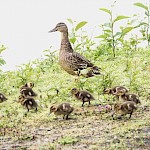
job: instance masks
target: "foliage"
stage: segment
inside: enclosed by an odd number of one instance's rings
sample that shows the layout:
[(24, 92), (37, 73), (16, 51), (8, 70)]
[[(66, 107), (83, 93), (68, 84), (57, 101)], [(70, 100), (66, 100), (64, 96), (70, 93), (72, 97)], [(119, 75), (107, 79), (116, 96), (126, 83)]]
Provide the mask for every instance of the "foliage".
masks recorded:
[(134, 5), (143, 9), (144, 9), (145, 15), (144, 19), (140, 21), (139, 25), (137, 25), (141, 27), (140, 33), (141, 31), (143, 38), (144, 41), (145, 39), (147, 42), (147, 46), (150, 46), (150, 3), (149, 1), (149, 6), (144, 5), (146, 4), (141, 3), (137, 2), (139, 3), (134, 3)]
[(6, 47), (3, 45), (1, 45), (0, 48), (0, 66), (4, 65), (6, 63), (4, 59), (1, 57), (1, 53), (6, 50)]
[(106, 12), (109, 16), (109, 22), (107, 22), (102, 25), (99, 26), (102, 28), (103, 34), (100, 35), (95, 38), (98, 38), (103, 39), (103, 42), (109, 45), (109, 49), (112, 49), (113, 55), (115, 58), (116, 54), (116, 47), (118, 44), (119, 40), (123, 38), (127, 33), (134, 29), (134, 28), (130, 26), (126, 27), (122, 27), (120, 32), (115, 32), (115, 30), (114, 29), (117, 22), (128, 18), (130, 17), (126, 16), (120, 15), (115, 18), (113, 16), (113, 12), (112, 10), (114, 6), (113, 4), (111, 7), (112, 8), (111, 10), (104, 8), (100, 8), (99, 10)]
[[(13, 147), (22, 142), (27, 143), (25, 148), (18, 147), (21, 149), (25, 149), (30, 146), (36, 145), (36, 148), (31, 147), (31, 149), (38, 149), (39, 147), (42, 149), (70, 149), (74, 146), (77, 146), (77, 149), (85, 149), (90, 146), (91, 149), (96, 149), (100, 147), (103, 149), (122, 149), (131, 148), (135, 149), (140, 147), (142, 149), (144, 145), (146, 135), (140, 133), (139, 129), (144, 128), (149, 125), (150, 90), (149, 85), (150, 59), (150, 48), (143, 48), (138, 46), (143, 39), (133, 34), (128, 38), (124, 38), (134, 29), (138, 30), (140, 27), (136, 21), (128, 20), (127, 25), (119, 28), (120, 32), (114, 32), (114, 29), (117, 22), (127, 18), (131, 19), (127, 16), (122, 16), (120, 15), (115, 18), (113, 16), (113, 11), (102, 7), (101, 10), (109, 15), (109, 22), (101, 26), (103, 30), (103, 34), (98, 37), (103, 39), (103, 43), (98, 44), (84, 30), (85, 25), (89, 25), (85, 20), (78, 23), (69, 19), (67, 20), (72, 24), (72, 29), (69, 35), (71, 43), (74, 47), (75, 50), (79, 52), (92, 61), (95, 65), (100, 67), (102, 75), (89, 78), (78, 78), (78, 82), (74, 82), (74, 77), (68, 74), (59, 67), (58, 60), (58, 52), (51, 48), (43, 51), (43, 56), (26, 64), (20, 65), (16, 70), (6, 72), (0, 71), (1, 74), (0, 79), (1, 84), (0, 91), (4, 93), (8, 99), (8, 100), (0, 104), (0, 136), (7, 139), (2, 140), (3, 145)], [(128, 87), (131, 93), (135, 93), (139, 95), (142, 102), (142, 106), (140, 106), (138, 111), (134, 114), (134, 118), (130, 120), (118, 121), (112, 120), (109, 113), (104, 113), (100, 111), (98, 105), (112, 104), (117, 103), (108, 95), (104, 95), (103, 92), (105, 88), (116, 86), (117, 85), (122, 85)], [(34, 91), (38, 94), (38, 112), (30, 111), (28, 114), (25, 109), (18, 103), (16, 103), (19, 94), (19, 89), (21, 85), (30, 81), (35, 83)], [(69, 120), (61, 120), (61, 117), (55, 120), (53, 115), (48, 116), (50, 106), (55, 103), (58, 104), (62, 102), (70, 102), (75, 108)], [(90, 91), (95, 98), (95, 100), (91, 102), (91, 107), (87, 107), (81, 108), (81, 102), (72, 97), (70, 91), (74, 87), (81, 89)], [(147, 7), (138, 3), (136, 5), (147, 9)], [(141, 140), (140, 142), (135, 142), (138, 135)], [(40, 143), (36, 143), (36, 141), (43, 141)], [(2, 51), (6, 49), (2, 46)], [(112, 54), (116, 57), (112, 59)], [(16, 143), (13, 145), (8, 145), (11, 143)]]

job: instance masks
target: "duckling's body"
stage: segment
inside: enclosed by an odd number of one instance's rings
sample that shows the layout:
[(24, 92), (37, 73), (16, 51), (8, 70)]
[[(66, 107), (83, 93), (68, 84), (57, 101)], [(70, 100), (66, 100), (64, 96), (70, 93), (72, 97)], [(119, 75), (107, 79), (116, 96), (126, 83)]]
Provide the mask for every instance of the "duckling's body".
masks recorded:
[(114, 114), (118, 113), (122, 115), (120, 116), (123, 116), (127, 114), (130, 114), (129, 119), (130, 119), (132, 114), (137, 108), (137, 106), (135, 102), (131, 101), (125, 101), (127, 102), (119, 103), (115, 104), (114, 107), (114, 111), (112, 115), (113, 118)]
[(140, 105), (141, 102), (138, 95), (134, 94), (126, 93), (123, 95), (121, 95), (121, 98), (125, 101), (132, 101), (136, 103), (137, 105), (139, 103)]
[(7, 100), (7, 99), (4, 94), (0, 93), (0, 103)]
[[(82, 76), (87, 77), (91, 77), (97, 74), (100, 74), (99, 69), (99, 68), (89, 61), (89, 60), (82, 56), (78, 53), (73, 51), (71, 44), (68, 37), (68, 29), (65, 23), (58, 23), (54, 29), (49, 32), (53, 32), (60, 31), (61, 33), (61, 46), (59, 56), (59, 63), (62, 68), (68, 73), (72, 75)], [(85, 70), (83, 69), (87, 69), (87, 71), (84, 75), (81, 70)]]
[(20, 95), (18, 99), (18, 102), (20, 102), (22, 106), (26, 107), (29, 113), (29, 110), (35, 108), (35, 111), (37, 111), (37, 108), (38, 106), (35, 100), (33, 99), (35, 98), (29, 97), (25, 97), (24, 95)]
[(26, 97), (27, 96), (37, 96), (37, 94), (31, 89), (33, 88), (27, 87), (22, 87), (22, 89), (20, 89), (20, 93)]
[(125, 94), (123, 93), (127, 93), (129, 91), (126, 87), (122, 86), (114, 86), (116, 87), (105, 89), (104, 92), (106, 94), (110, 94), (119, 96)]
[(54, 105), (50, 107), (50, 113), (54, 112), (55, 115), (63, 115), (63, 119), (66, 119), (67, 120), (69, 115), (71, 114), (69, 113), (72, 113), (74, 109), (73, 106), (72, 106), (68, 103), (63, 103), (59, 105), (58, 106)]
[(95, 99), (92, 95), (92, 94), (87, 91), (79, 91), (78, 89), (74, 88), (71, 90), (71, 92), (77, 99), (82, 101), (83, 103), (82, 102), (82, 107), (83, 107), (85, 102), (89, 102), (89, 106), (90, 104), (91, 99), (92, 100), (96, 100)]

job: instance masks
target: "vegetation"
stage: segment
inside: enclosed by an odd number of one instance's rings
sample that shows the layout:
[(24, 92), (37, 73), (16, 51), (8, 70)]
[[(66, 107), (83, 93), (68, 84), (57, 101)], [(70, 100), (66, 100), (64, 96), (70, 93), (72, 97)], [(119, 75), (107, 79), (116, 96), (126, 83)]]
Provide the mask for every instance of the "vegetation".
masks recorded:
[[(109, 10), (106, 8), (101, 8), (99, 9), (109, 14), (110, 20), (106, 23), (100, 26), (103, 30), (103, 34), (96, 36), (100, 41), (97, 43), (94, 38), (89, 37), (87, 33), (83, 29), (87, 22), (83, 21), (76, 24), (73, 20), (69, 19), (67, 20), (73, 25), (70, 35), (70, 40), (73, 45), (75, 50), (83, 54), (90, 60), (94, 62), (97, 66), (101, 67), (103, 76), (97, 76), (90, 78), (80, 78), (80, 82), (75, 82), (73, 77), (62, 70), (58, 64), (58, 51), (52, 51), (52, 47), (49, 49), (44, 51), (42, 57), (26, 64), (21, 65), (15, 71), (1, 72), (0, 78), (1, 84), (0, 91), (5, 94), (8, 100), (0, 104), (0, 149), (48, 149), (52, 150), (59, 149), (89, 149), (93, 150), (102, 149), (148, 149), (150, 145), (149, 135), (150, 131), (150, 124), (149, 120), (150, 116), (150, 89), (149, 85), (150, 63), (149, 30), (149, 22), (144, 21), (141, 23), (135, 22), (133, 23), (132, 17), (121, 15), (113, 18), (113, 10)], [(105, 111), (101, 111), (97, 105), (99, 104), (104, 105), (108, 104), (113, 105), (115, 102), (111, 96), (107, 95), (103, 95), (103, 90), (107, 87), (111, 87), (117, 85), (123, 85), (129, 88), (131, 92), (139, 95), (141, 100), (142, 105), (139, 108), (132, 116), (131, 120), (112, 120), (111, 115), (110, 117), (111, 112), (105, 113)], [(35, 83), (34, 91), (38, 94), (39, 105), (37, 113), (33, 111), (27, 112), (16, 100), (18, 99), (20, 86), (30, 81)], [(75, 108), (74, 112), (69, 120), (55, 119), (54, 115), (49, 115), (49, 107), (54, 103), (58, 104), (62, 102), (70, 102)], [(97, 100), (92, 101), (92, 106), (81, 108), (81, 102), (71, 96), (70, 91), (74, 87), (90, 91)], [(117, 21), (121, 21), (123, 19), (128, 22), (124, 27), (122, 25), (119, 32), (114, 32), (114, 27)], [(149, 8), (149, 7), (141, 3), (135, 3), (135, 5), (144, 9), (148, 13), (144, 13), (149, 21)], [(143, 35), (133, 35), (128, 38), (124, 37), (130, 34), (134, 29), (139, 30)], [(139, 47), (140, 43), (147, 40), (147, 47)], [(6, 62), (0, 57), (0, 65), (2, 65)], [(1, 45), (0, 53), (6, 48)]]

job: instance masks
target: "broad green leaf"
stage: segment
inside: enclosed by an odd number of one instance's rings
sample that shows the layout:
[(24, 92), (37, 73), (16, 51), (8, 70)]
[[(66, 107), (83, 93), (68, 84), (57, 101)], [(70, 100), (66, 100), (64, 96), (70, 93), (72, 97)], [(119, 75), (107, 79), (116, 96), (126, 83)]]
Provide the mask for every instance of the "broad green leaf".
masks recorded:
[(70, 41), (73, 45), (76, 41), (76, 38), (70, 38)]
[(107, 29), (102, 31), (107, 32), (111, 33), (112, 31)]
[(127, 27), (123, 29), (121, 35), (122, 33), (122, 36), (126, 35), (127, 33), (134, 29), (134, 27)]
[(108, 36), (104, 35), (100, 35), (95, 37), (96, 38), (102, 38), (104, 39)]
[(134, 3), (134, 5), (142, 8), (148, 11), (148, 7), (145, 5), (141, 3)]
[(101, 8), (98, 10), (101, 10), (111, 15), (111, 11), (105, 8)]
[(130, 18), (127, 16), (117, 16), (116, 19), (115, 18), (113, 22), (119, 21), (120, 20)]
[(85, 21), (81, 21), (83, 22), (78, 23), (75, 29), (75, 31), (76, 31), (81, 28), (86, 24), (88, 23)]
[(5, 60), (1, 58), (0, 59), (0, 66), (4, 65), (5, 64), (6, 64)]
[(72, 25), (73, 23), (72, 19), (68, 18), (67, 19)]
[(141, 22), (140, 24), (134, 27), (135, 28), (137, 28), (143, 25), (149, 26), (148, 25), (146, 22)]
[(114, 36), (115, 37), (122, 34), (121, 32), (117, 32)]

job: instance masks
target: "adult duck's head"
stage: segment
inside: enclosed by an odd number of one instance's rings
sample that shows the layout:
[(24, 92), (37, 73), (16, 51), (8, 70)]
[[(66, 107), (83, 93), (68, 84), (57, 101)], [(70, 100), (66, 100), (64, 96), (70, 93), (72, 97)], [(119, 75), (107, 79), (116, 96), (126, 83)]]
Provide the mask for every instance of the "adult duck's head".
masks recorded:
[(55, 28), (49, 31), (49, 33), (58, 31), (61, 32), (68, 32), (68, 29), (65, 23), (60, 22), (60, 23), (57, 24)]

